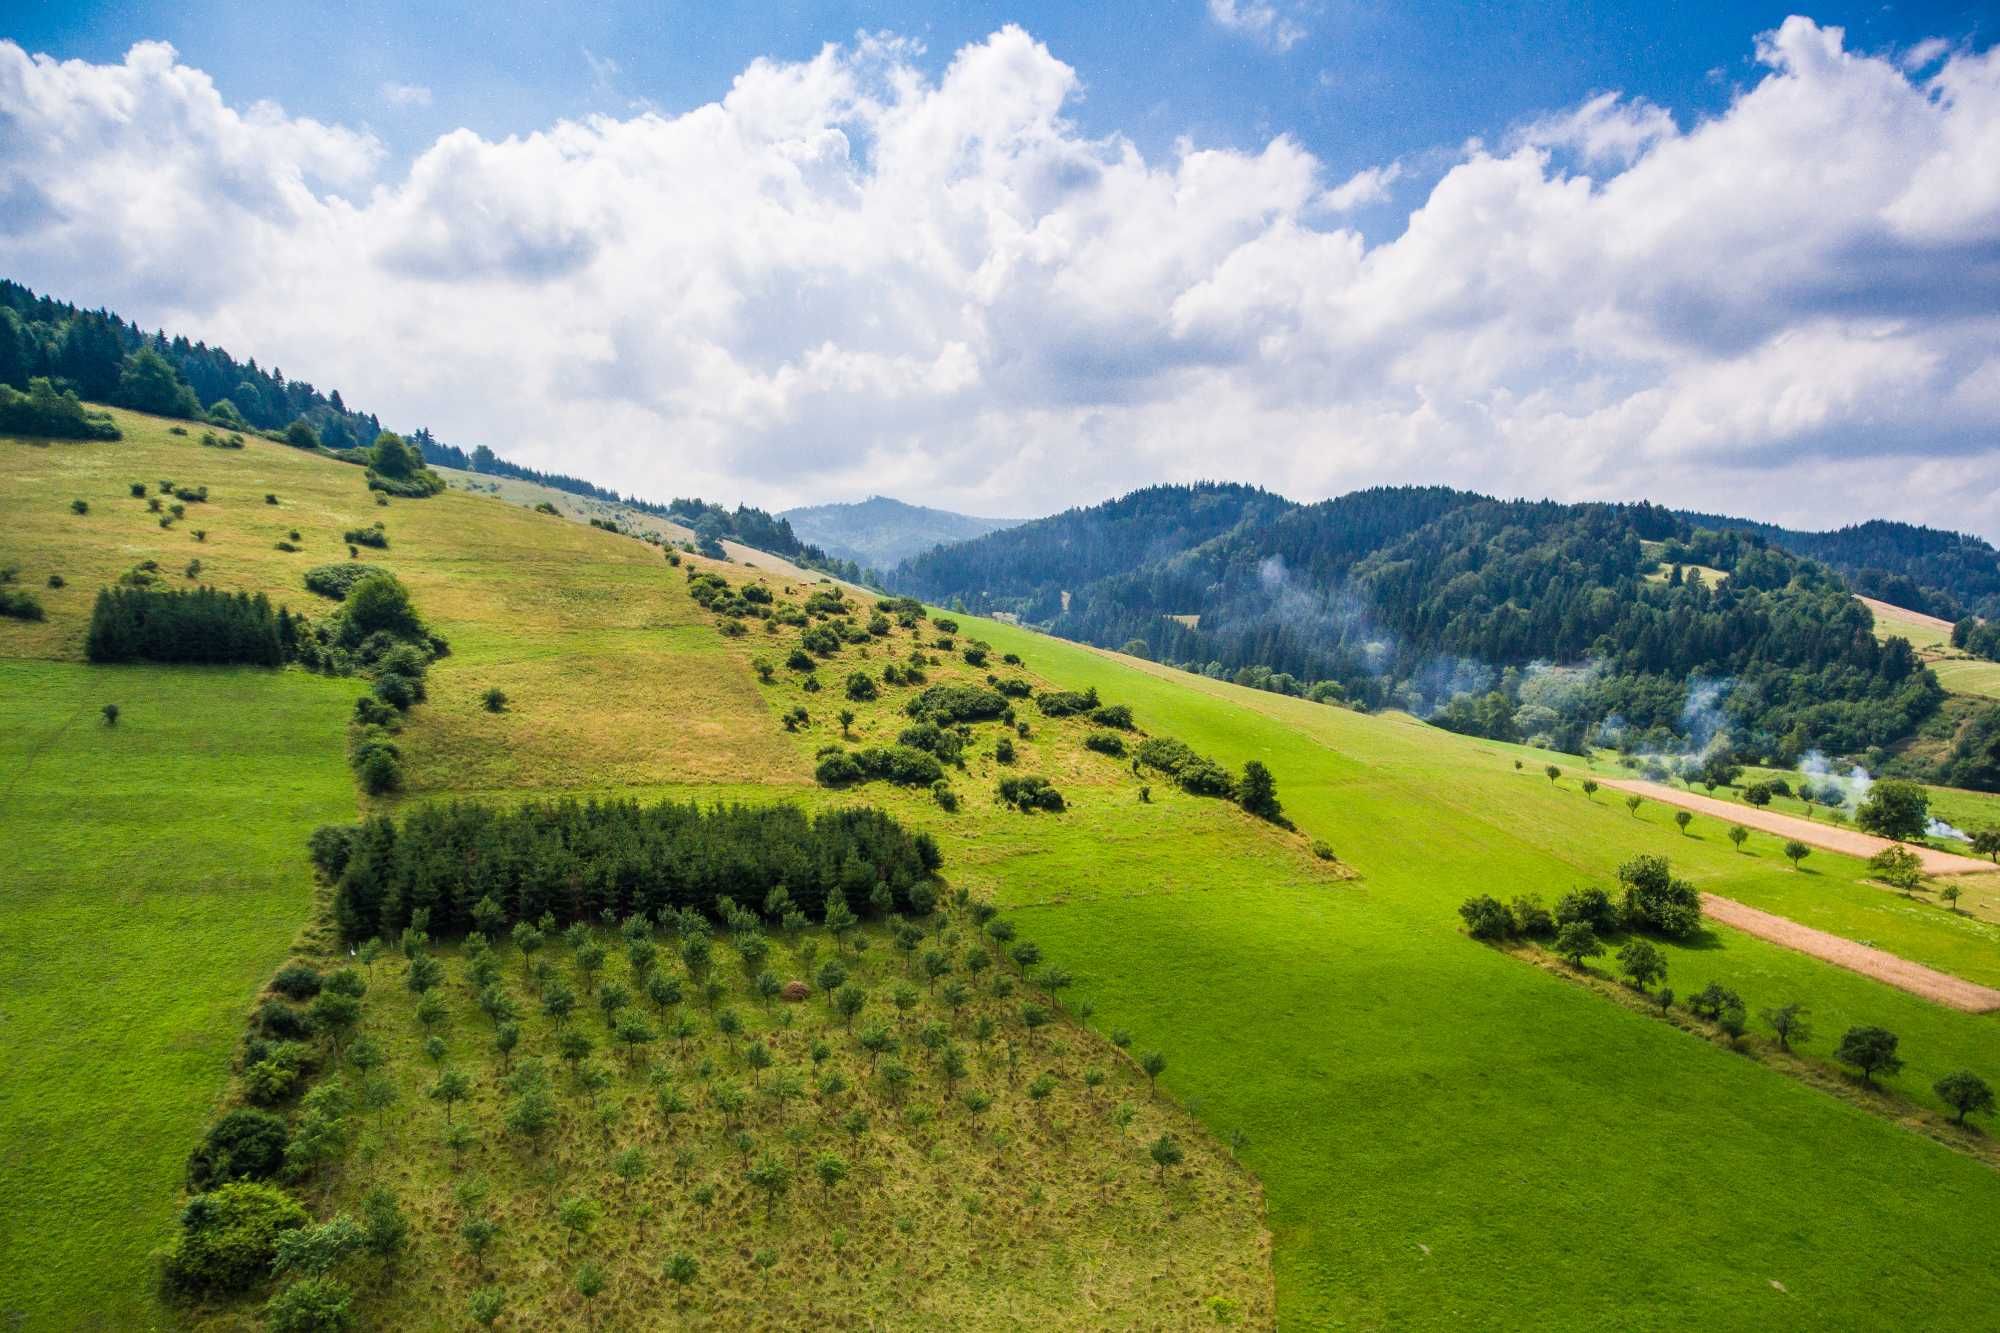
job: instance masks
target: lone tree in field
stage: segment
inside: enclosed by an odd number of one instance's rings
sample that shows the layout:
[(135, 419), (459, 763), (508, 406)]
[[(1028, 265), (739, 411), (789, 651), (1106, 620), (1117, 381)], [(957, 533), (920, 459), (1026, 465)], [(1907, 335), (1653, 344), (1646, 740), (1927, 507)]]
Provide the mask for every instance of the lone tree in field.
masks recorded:
[(1808, 1019), (1809, 1011), (1795, 1001), (1773, 1009), (1763, 1010), (1760, 1015), (1778, 1036), (1782, 1050), (1790, 1052), (1793, 1042), (1803, 1043), (1811, 1040), (1812, 1032)]
[(1693, 817), (1691, 812), (1684, 809), (1676, 811), (1674, 819), (1683, 837), (1686, 836), (1688, 827)]
[(1856, 824), (1864, 830), (1899, 842), (1914, 841), (1924, 836), (1929, 825), (1928, 795), (1920, 784), (1903, 780), (1889, 779), (1875, 783), (1856, 812)]
[(106, 703), (101, 710), (105, 725), (112, 727), (117, 725), (121, 713), (120, 706), (115, 703)]
[(2000, 826), (1983, 829), (1974, 833), (1971, 839), (1971, 846), (1975, 853), (1988, 855), (1996, 864), (2000, 864)]
[(1157, 1078), (1165, 1071), (1167, 1064), (1165, 1056), (1161, 1052), (1153, 1051), (1142, 1055), (1140, 1062), (1141, 1068), (1148, 1078), (1150, 1090), (1156, 1095)]
[(1878, 879), (1901, 890), (1907, 896), (1911, 895), (1921, 882), (1923, 875), (1920, 858), (1912, 851), (1898, 843), (1885, 848), (1869, 859), (1868, 866)]
[(1940, 891), (1940, 897), (1946, 904), (1949, 910), (1955, 914), (1958, 912), (1957, 903), (1962, 894), (1959, 887), (1955, 885), (1946, 885)]
[(1787, 842), (1783, 850), (1785, 855), (1792, 863), (1795, 871), (1799, 870), (1801, 862), (1811, 854), (1811, 847), (1798, 840), (1794, 839)]
[(1936, 1082), (1933, 1089), (1939, 1099), (1955, 1111), (1954, 1124), (1964, 1125), (1967, 1114), (1991, 1114), (1996, 1106), (1994, 1090), (1983, 1079), (1970, 1071), (1960, 1070), (1946, 1075)]
[(1739, 853), (1749, 836), (1748, 830), (1740, 824), (1730, 827), (1727, 836)]
[(1555, 951), (1570, 962), (1573, 967), (1582, 968), (1585, 958), (1592, 958), (1604, 955), (1605, 947), (1594, 929), (1586, 922), (1574, 921), (1562, 926), (1557, 933), (1554, 945)]
[(1593, 778), (1585, 778), (1580, 785), (1586, 797), (1593, 800), (1596, 793), (1600, 788), (1598, 782)]
[(1636, 817), (1637, 811), (1643, 803), (1643, 797), (1636, 793), (1626, 795), (1624, 802), (1629, 813)]
[(1899, 1039), (1895, 1034), (1877, 1026), (1858, 1026), (1849, 1029), (1843, 1036), (1835, 1053), (1835, 1059), (1858, 1070), (1867, 1084), (1872, 1087), (1875, 1073), (1892, 1075), (1901, 1069), (1903, 1063), (1897, 1054)]
[(1545, 766), (1544, 773), (1553, 786), (1560, 777), (1562, 773), (1560, 767), (1552, 763)]
[(1163, 1183), (1165, 1171), (1169, 1168), (1180, 1165), (1184, 1159), (1183, 1150), (1170, 1134), (1163, 1133), (1149, 1146), (1149, 1153), (1156, 1166), (1156, 1175)]
[(1633, 940), (1622, 947), (1617, 954), (1618, 964), (1635, 988), (1643, 992), (1654, 982), (1664, 979), (1667, 972), (1666, 959), (1660, 950), (1648, 940)]

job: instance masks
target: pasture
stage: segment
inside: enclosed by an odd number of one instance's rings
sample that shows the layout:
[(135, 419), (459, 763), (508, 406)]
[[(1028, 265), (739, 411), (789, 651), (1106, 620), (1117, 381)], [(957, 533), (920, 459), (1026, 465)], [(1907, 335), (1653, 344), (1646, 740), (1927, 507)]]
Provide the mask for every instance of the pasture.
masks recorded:
[[(1068, 996), (1098, 1030), (1167, 1055), (1166, 1087), (1262, 1178), (1280, 1323), (1290, 1327), (1479, 1324), (1826, 1327), (1864, 1310), (1921, 1310), (1930, 1323), (1977, 1323), (2000, 1299), (2000, 1277), (1979, 1257), (2000, 1243), (2000, 1173), (1900, 1123), (1939, 1117), (1931, 1081), (1960, 1066), (1995, 1075), (1996, 1018), (1954, 1012), (1724, 927), (1665, 949), (1676, 990), (1721, 980), (1749, 1001), (1753, 1044), (1770, 1040), (1758, 1009), (1803, 1002), (1818, 1033), (1804, 1053), (1821, 1064), (1846, 1026), (1874, 1022), (1900, 1033), (1907, 1066), (1877, 1095), (1826, 1092), (1464, 937), (1455, 908), (1472, 893), (1557, 895), (1578, 884), (1609, 885), (1621, 860), (1659, 851), (1699, 887), (1980, 981), (1992, 976), (1990, 925), (1869, 886), (1859, 861), (1822, 851), (1795, 873), (1763, 834), (1737, 852), (1707, 818), (1680, 833), (1656, 804), (1637, 813), (1539, 770), (1575, 760), (1218, 683), (968, 617), (961, 632), (1020, 655), (1034, 679), (1131, 706), (1143, 731), (1177, 737), (1228, 766), (1268, 763), (1296, 834), (1082, 747), (1083, 725), (1037, 718), (1007, 766), (983, 734), (951, 781), (961, 808), (879, 782), (844, 793), (811, 786), (818, 750), (894, 739), (905, 691), (847, 705), (839, 681), (888, 660), (877, 644), (843, 647), (815, 695), (782, 670), (760, 684), (753, 663), (783, 658), (795, 635), (721, 636), (653, 546), (463, 491), (377, 508), (354, 469), (255, 440), (242, 453), (204, 450), (128, 413), (122, 445), (0, 447), (6, 563), (66, 575), (43, 623), (0, 624), (0, 651), (23, 682), (8, 697), (38, 727), (65, 717), (35, 673), (74, 678), (72, 711), (89, 708), (109, 673), (71, 663), (95, 587), (143, 557), (175, 570), (201, 546), (205, 580), (311, 602), (297, 583), (305, 564), (344, 558), (342, 527), (383, 518), (392, 544), (381, 556), (453, 645), (402, 736), (412, 787), (395, 805), (468, 793), (681, 794), (874, 803), (939, 837), (951, 883), (995, 901), (1077, 979)], [(243, 1008), (310, 909), (299, 848), (309, 827), (352, 809), (338, 727), (357, 685), (289, 673), (251, 678), (296, 703), (297, 731), (271, 726), (277, 704), (180, 708), (230, 748), (183, 736), (156, 766), (130, 768), (129, 831), (104, 836), (101, 862), (59, 804), (81, 781), (72, 771), (14, 837), (67, 901), (59, 932), (81, 958), (129, 922), (98, 886), (142, 863), (183, 882), (174, 811), (234, 809), (240, 816), (210, 842), (269, 896), (196, 963), (171, 939), (128, 934), (157, 979), (195, 972), (213, 997), (190, 1038), (212, 1043), (192, 1069), (154, 1063), (143, 1100), (162, 1109), (146, 1157), (145, 1212), (123, 1226), (128, 1279), (171, 1210), (180, 1164), (216, 1094)], [(60, 1096), (78, 1128), (59, 1149), (23, 1138), (22, 1178), (73, 1180), (60, 1166), (109, 1153), (117, 1088), (80, 1082)], [(205, 544), (121, 501), (126, 482), (167, 473), (213, 489)], [(22, 1301), (35, 1328), (127, 1277), (52, 1259)], [(1050, 778), (1067, 808), (1025, 815), (993, 797), (1002, 770)], [(420, 1143), (382, 1140), (379, 1170), (408, 1170), (417, 1195), (439, 1197)], [(121, 1012), (160, 985), (134, 973), (91, 996)], [(314, 796), (274, 808), (265, 789), (311, 771)], [(89, 986), (64, 982), (51, 990), (43, 1031)], [(945, 652), (933, 680), (983, 676)], [(174, 673), (129, 670), (127, 699)], [(497, 715), (477, 704), (489, 686), (510, 696)], [(311, 554), (274, 550), (296, 526)], [(76, 1203), (58, 1194), (41, 1226)]]

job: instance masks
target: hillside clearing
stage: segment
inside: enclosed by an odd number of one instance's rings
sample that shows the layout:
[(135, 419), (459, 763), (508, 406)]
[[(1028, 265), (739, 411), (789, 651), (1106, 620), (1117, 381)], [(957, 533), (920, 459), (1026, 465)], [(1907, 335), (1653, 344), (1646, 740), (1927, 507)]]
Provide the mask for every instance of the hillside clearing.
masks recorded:
[(1971, 983), (1888, 953), (1716, 895), (1702, 894), (1703, 911), (1715, 920), (1791, 949), (1821, 958), (1927, 999), (1970, 1013), (1984, 1013), (2000, 1010), (2000, 990)]

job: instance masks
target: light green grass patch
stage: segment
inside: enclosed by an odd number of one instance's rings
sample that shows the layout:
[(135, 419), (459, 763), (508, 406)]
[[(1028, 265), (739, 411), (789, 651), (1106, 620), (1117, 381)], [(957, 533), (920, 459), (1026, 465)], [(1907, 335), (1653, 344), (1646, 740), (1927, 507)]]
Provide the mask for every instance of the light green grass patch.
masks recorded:
[[(247, 669), (104, 668), (0, 660), (0, 841), (8, 850), (0, 903), (0, 1250), (0, 1314), (31, 1330), (143, 1328), (153, 1319), (148, 1252), (161, 1242), (176, 1208), (184, 1161), (226, 1085), (242, 1014), (305, 920), (313, 892), (302, 840), (317, 823), (351, 818), (355, 804), (339, 741), (353, 683)], [(123, 710), (116, 728), (104, 725), (99, 708), (113, 701)]]

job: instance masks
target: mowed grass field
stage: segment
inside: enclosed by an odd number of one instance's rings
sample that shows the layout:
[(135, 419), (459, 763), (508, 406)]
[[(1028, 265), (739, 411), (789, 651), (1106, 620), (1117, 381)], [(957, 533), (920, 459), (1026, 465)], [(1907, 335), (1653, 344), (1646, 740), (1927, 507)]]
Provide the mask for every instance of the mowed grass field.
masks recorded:
[(1877, 638), (1904, 637), (1923, 656), (1947, 692), (2000, 700), (2000, 664), (1974, 658), (1950, 646), (1951, 624), (1939, 619), (1872, 599), (1861, 598), (1875, 616)]
[[(998, 892), (1039, 937), (1074, 960), (1098, 1018), (1174, 1055), (1166, 1081), (1220, 1131), (1247, 1130), (1246, 1160), (1263, 1176), (1275, 1239), (1281, 1320), (1290, 1327), (1484, 1325), (1853, 1327), (1897, 1308), (1924, 1322), (1979, 1317), (2000, 1292), (1993, 1270), (1971, 1256), (2000, 1238), (2000, 1176), (1976, 1161), (1464, 938), (1454, 908), (1472, 892), (1557, 894), (1576, 883), (1608, 884), (1617, 863), (1638, 851), (1663, 851), (1704, 888), (1750, 901), (1791, 872), (1778, 857), (1738, 857), (1721, 837), (1682, 839), (1657, 811), (1649, 821), (1512, 767), (1512, 752), (1393, 717), (1365, 717), (1143, 667), (1007, 627), (982, 624), (977, 632), (1053, 674), (1133, 705), (1141, 721), (1232, 762), (1259, 756), (1278, 774), (1288, 811), (1363, 873), (1359, 884), (1318, 884), (1277, 873), (1215, 893), (1155, 891), (1111, 862), (1086, 875), (1049, 874), (1050, 857), (997, 860)], [(1993, 1064), (2000, 1024), (1947, 1010), (1725, 929), (1690, 947), (1670, 948), (1671, 982), (1684, 993), (1714, 979), (1737, 988), (1754, 1009), (1798, 999), (1813, 1008), (1822, 1055), (1849, 1023), (1876, 1022), (1901, 1032), (1910, 1066), (1893, 1084), (1921, 1100), (1946, 1067)], [(1043, 844), (1087, 843), (1097, 831), (1059, 819), (1036, 829)], [(1956, 1253), (1933, 1238), (1962, 1224), (1983, 1239)], [(1196, 885), (1221, 869), (1188, 862), (1181, 877)]]
[[(477, 788), (518, 793), (699, 790), (719, 796), (870, 801), (939, 834), (950, 879), (996, 899), (1079, 981), (1072, 998), (1095, 1005), (1094, 1024), (1169, 1056), (1165, 1083), (1220, 1135), (1248, 1133), (1244, 1157), (1266, 1188), (1281, 1326), (1802, 1327), (1980, 1324), (1999, 1303), (2000, 1173), (1914, 1132), (1465, 938), (1454, 909), (1470, 893), (1557, 895), (1577, 883), (1609, 884), (1620, 860), (1658, 850), (1703, 888), (1777, 911), (1826, 903), (1885, 947), (1946, 947), (1925, 921), (1892, 946), (1857, 864), (1820, 852), (1797, 877), (1769, 846), (1738, 856), (1715, 826), (1683, 839), (1658, 809), (1636, 820), (1608, 798), (1545, 782), (1531, 753), (1455, 736), (1395, 715), (1368, 717), (1203, 680), (966, 617), (963, 630), (1023, 655), (1032, 674), (1133, 706), (1144, 729), (1174, 735), (1234, 767), (1255, 756), (1271, 766), (1299, 837), (1153, 781), (1150, 804), (1118, 763), (1037, 732), (1014, 768), (1053, 777), (1071, 800), (1066, 814), (1022, 816), (993, 803), (987, 759), (970, 761), (958, 814), (877, 784), (843, 797), (809, 786), (813, 752), (836, 734), (837, 689), (813, 697), (811, 726), (794, 737), (776, 725), (797, 687), (758, 685), (749, 663), (791, 638), (723, 640), (688, 602), (682, 577), (645, 544), (462, 493), (375, 509), (357, 471), (261, 444), (201, 470), (179, 460), (208, 452), (134, 426), (129, 461), (166, 449), (186, 482), (221, 491), (229, 462), (255, 468), (253, 504), (281, 473), (286, 502), (320, 514), (310, 558), (267, 555), (269, 528), (213, 569), (222, 586), (293, 587), (304, 564), (343, 557), (335, 525), (384, 518), (393, 548), (371, 560), (395, 569), (454, 647), (403, 739), (416, 800)], [(1932, 1079), (1962, 1065), (1994, 1075), (2000, 1028), (1724, 929), (1670, 952), (1670, 983), (1684, 994), (1718, 979), (1760, 1008), (1796, 1000), (1811, 1007), (1822, 1057), (1849, 1023), (1879, 1023), (1901, 1033), (1908, 1066), (1889, 1086), (1926, 1106)], [(51, 485), (21, 445), (2, 443), (10, 534), (0, 564), (36, 550), (72, 551), (66, 502), (88, 468), (114, 511), (125, 469), (66, 453)], [(158, 537), (141, 523), (118, 526), (62, 592), (81, 599)], [(48, 626), (0, 625), (0, 654), (73, 652), (81, 622), (60, 623), (55, 593)], [(1306, 851), (1307, 837), (1325, 837), (1359, 878), (1343, 878)], [(168, 1192), (202, 1119), (194, 1113), (162, 1171)], [(895, 725), (892, 707), (871, 705), (856, 726), (873, 740)], [(497, 716), (475, 706), (488, 684), (517, 701)], [(860, 652), (852, 647), (822, 675), (834, 687)], [(246, 965), (238, 1010), (262, 971)]]
[[(307, 917), (314, 892), (299, 831), (354, 816), (354, 797), (340, 742), (353, 685), (303, 674), (230, 669), (90, 668), (78, 664), (0, 660), (0, 959), (0, 1327), (129, 1330), (155, 1323), (146, 1257), (173, 1220), (188, 1149), (226, 1086), (244, 1011)], [(116, 728), (105, 726), (98, 710), (109, 701), (122, 707)]]

